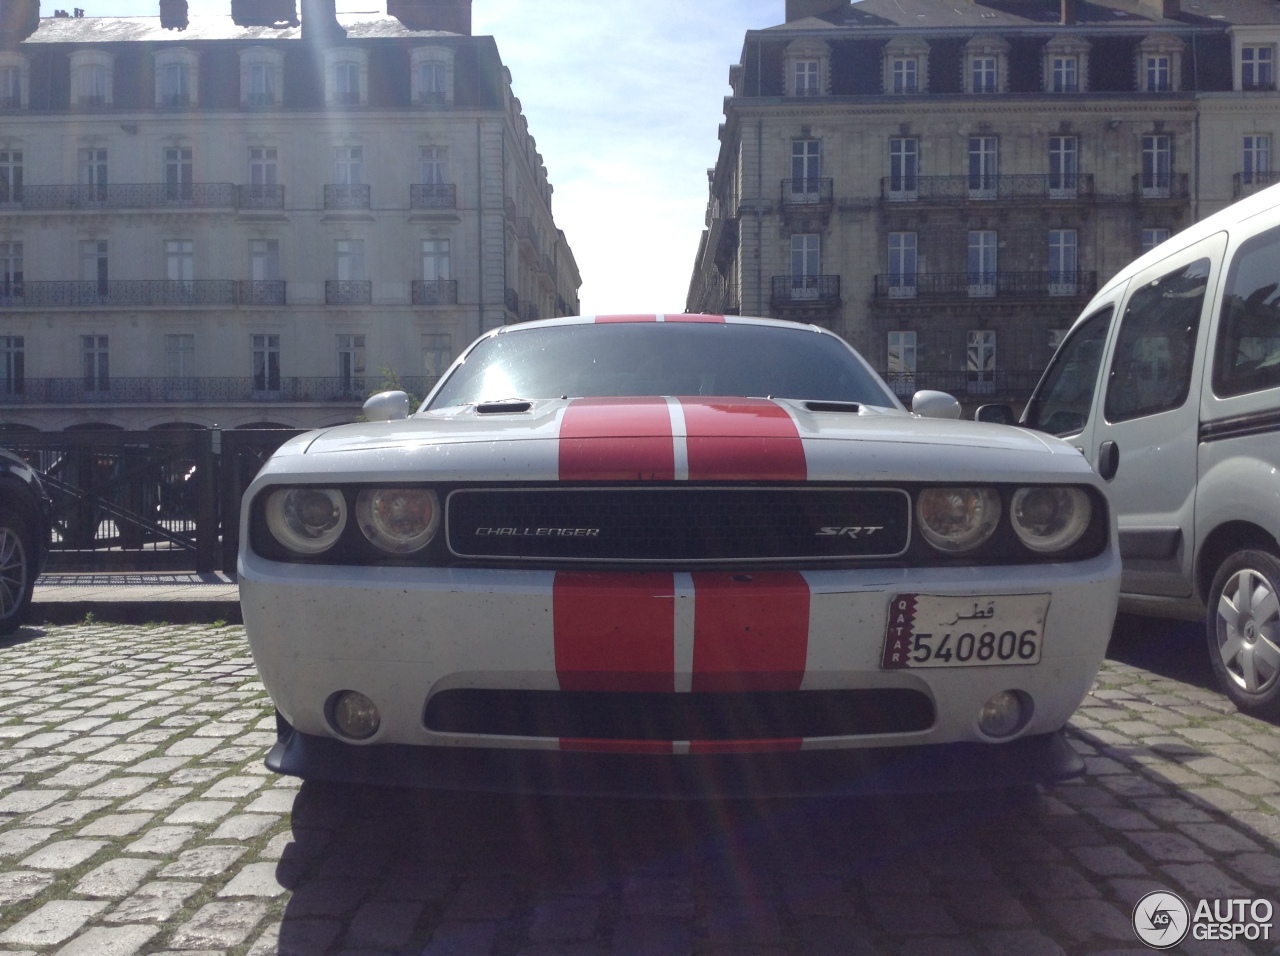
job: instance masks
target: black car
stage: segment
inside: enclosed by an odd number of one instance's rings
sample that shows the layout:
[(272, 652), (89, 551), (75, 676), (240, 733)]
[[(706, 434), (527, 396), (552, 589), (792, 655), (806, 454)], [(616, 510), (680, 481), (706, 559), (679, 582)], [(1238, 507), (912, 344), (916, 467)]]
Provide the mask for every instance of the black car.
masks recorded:
[(18, 456), (0, 448), (0, 634), (11, 633), (22, 624), (31, 601), (35, 580), (45, 565), (49, 552), (51, 502), (36, 472)]

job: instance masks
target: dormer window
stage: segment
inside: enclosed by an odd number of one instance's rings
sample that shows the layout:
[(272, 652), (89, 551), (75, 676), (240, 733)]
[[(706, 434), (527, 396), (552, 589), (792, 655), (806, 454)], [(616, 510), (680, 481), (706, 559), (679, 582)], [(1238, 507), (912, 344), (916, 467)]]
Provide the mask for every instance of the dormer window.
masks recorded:
[(345, 49), (329, 51), (326, 56), (326, 99), (329, 105), (346, 106), (359, 106), (368, 104), (368, 80), (367, 59), (362, 51)]
[(453, 53), (449, 48), (416, 48), (411, 55), (412, 83), (412, 94), (414, 103), (427, 106), (444, 106), (452, 103), (454, 98)]
[(163, 108), (182, 108), (194, 105), (197, 101), (197, 71), (198, 59), (193, 52), (185, 50), (173, 50), (157, 54), (155, 70), (156, 105)]
[(1079, 74), (1078, 61), (1075, 56), (1056, 56), (1052, 58), (1050, 91), (1057, 93), (1074, 93), (1079, 91)]
[(993, 57), (976, 57), (971, 60), (971, 90), (976, 93), (997, 93), (997, 60)]
[(87, 50), (78, 50), (71, 53), (71, 76), (73, 105), (87, 109), (102, 108), (112, 104), (112, 73), (113, 59), (110, 54)]
[(1181, 56), (1184, 44), (1175, 37), (1168, 35), (1158, 35), (1145, 39), (1138, 47), (1138, 84), (1140, 92), (1153, 93), (1175, 92), (1181, 88)]
[(1172, 90), (1170, 59), (1167, 55), (1148, 55), (1146, 59), (1146, 80), (1145, 89), (1149, 92), (1168, 92)]
[(1246, 45), (1241, 48), (1241, 89), (1246, 90), (1274, 90), (1276, 85), (1274, 68), (1275, 47), (1271, 45)]
[(360, 99), (359, 65), (353, 62), (343, 62), (334, 65), (334, 101), (339, 104), (346, 105), (359, 105)]
[(243, 106), (254, 108), (274, 107), (281, 104), (283, 73), (283, 59), (277, 51), (261, 48), (252, 48), (241, 52), (241, 102)]
[(974, 94), (990, 94), (1002, 92), (1007, 88), (1006, 78), (1008, 43), (998, 37), (980, 36), (973, 39), (966, 44), (964, 53), (965, 61), (965, 80), (966, 92)]
[(1043, 56), (1043, 81), (1045, 90), (1052, 93), (1077, 93), (1087, 90), (1088, 57), (1090, 48), (1088, 42), (1074, 35), (1068, 35), (1053, 38), (1045, 46)]
[(28, 81), (26, 59), (20, 55), (11, 53), (0, 53), (0, 109), (7, 110), (23, 109), (27, 107)]
[(918, 76), (919, 72), (919, 66), (918, 59), (914, 57), (894, 57), (891, 62), (892, 83), (890, 88), (894, 94), (912, 94), (920, 91)]
[(829, 48), (825, 42), (810, 38), (793, 41), (785, 50), (786, 90), (787, 95), (798, 97), (823, 95), (827, 89), (827, 74), (829, 55)]

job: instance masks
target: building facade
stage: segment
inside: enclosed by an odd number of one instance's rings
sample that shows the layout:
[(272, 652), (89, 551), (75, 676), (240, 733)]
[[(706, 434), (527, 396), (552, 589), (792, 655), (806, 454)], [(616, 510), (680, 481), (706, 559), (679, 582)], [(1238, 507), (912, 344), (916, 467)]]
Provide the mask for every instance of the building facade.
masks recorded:
[(1024, 401), (1064, 331), (1100, 285), (1135, 256), (1205, 215), (1275, 180), (1272, 152), (1280, 126), (1280, 100), (1275, 85), (1280, 6), (1268, 0), (1080, 0), (872, 0), (834, 5), (832, 0), (788, 0), (786, 24), (746, 34), (741, 62), (732, 68), (716, 166), (709, 172), (710, 200), (687, 303), (689, 310), (778, 316), (819, 324), (844, 334), (904, 397), (921, 387), (949, 390), (969, 405), (992, 400)]
[(38, 0), (0, 0), (0, 423), (11, 428), (239, 426), (261, 423), (309, 428), (354, 419), (367, 395), (385, 383), (399, 383), (420, 398), (460, 348), (486, 329), (533, 317), (577, 314), (579, 278), (571, 250), (551, 215), (552, 188), (493, 38), (470, 36), (470, 0), (391, 0), (391, 16), (337, 16), (331, 0), (232, 0), (228, 16), (187, 18), (185, 0), (161, 0), (160, 16), (139, 18), (39, 17)]

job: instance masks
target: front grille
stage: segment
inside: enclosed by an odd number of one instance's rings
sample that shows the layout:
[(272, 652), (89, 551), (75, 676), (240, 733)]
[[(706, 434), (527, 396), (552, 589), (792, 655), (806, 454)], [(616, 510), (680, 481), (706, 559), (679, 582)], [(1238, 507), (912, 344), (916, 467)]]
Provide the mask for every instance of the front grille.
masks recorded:
[(429, 700), (423, 717), (427, 729), (445, 733), (612, 740), (689, 741), (760, 740), (869, 735), (926, 731), (934, 724), (934, 707), (929, 697), (918, 690), (897, 688), (850, 690), (718, 693), (577, 692), (479, 689), (457, 689), (438, 692)]
[(742, 562), (804, 559), (822, 561), (894, 557), (906, 552), (910, 531), (910, 499), (902, 489), (872, 488), (664, 487), (623, 487), (463, 489), (449, 494), (446, 505), (448, 546), (455, 556), (472, 559), (664, 562)]

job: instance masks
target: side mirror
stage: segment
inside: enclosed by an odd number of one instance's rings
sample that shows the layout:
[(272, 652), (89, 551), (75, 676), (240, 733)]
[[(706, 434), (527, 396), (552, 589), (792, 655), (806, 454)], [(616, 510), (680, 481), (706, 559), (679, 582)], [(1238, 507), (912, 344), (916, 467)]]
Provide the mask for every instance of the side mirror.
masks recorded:
[(934, 390), (919, 390), (912, 396), (911, 411), (919, 417), (941, 419), (958, 419), (961, 414), (961, 406), (958, 400), (948, 393)]
[(371, 422), (401, 420), (407, 419), (410, 412), (410, 399), (406, 392), (398, 390), (380, 392), (367, 399), (363, 406), (363, 412), (366, 419)]
[(974, 416), (975, 421), (1007, 425), (1016, 425), (1017, 420), (1011, 405), (1004, 403), (994, 403), (980, 406), (976, 409)]

